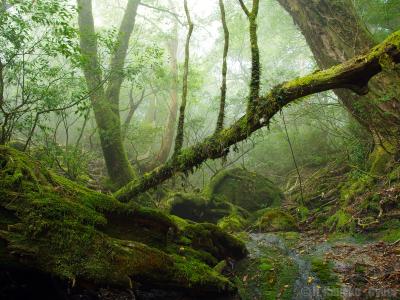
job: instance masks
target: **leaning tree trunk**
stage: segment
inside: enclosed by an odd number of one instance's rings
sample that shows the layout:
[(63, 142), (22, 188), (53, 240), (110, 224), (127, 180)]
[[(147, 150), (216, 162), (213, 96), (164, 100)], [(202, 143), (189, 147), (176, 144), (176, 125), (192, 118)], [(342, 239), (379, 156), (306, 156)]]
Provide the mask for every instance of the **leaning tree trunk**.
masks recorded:
[(363, 96), (367, 91), (367, 86), (371, 78), (384, 71), (382, 60), (389, 61), (393, 68), (398, 67), (400, 63), (400, 30), (392, 35), (365, 55), (358, 56), (346, 62), (323, 71), (314, 72), (310, 75), (281, 84), (272, 89), (267, 95), (260, 97), (260, 102), (255, 115), (247, 113), (230, 126), (206, 138), (201, 142), (182, 150), (179, 155), (173, 157), (164, 164), (125, 186), (114, 194), (121, 201), (128, 201), (133, 199), (141, 193), (155, 187), (178, 173), (187, 173), (194, 170), (208, 159), (215, 159), (225, 157), (231, 146), (246, 139), (254, 132), (263, 127), (268, 125), (275, 114), (281, 111), (283, 107), (299, 99), (309, 95), (329, 90), (347, 88)]
[[(363, 24), (350, 0), (339, 0), (335, 1), (327, 0), (314, 1), (304, 0), (278, 0), (283, 7), (288, 11), (306, 39), (318, 65), (322, 69), (326, 69), (360, 54), (367, 52), (375, 43), (371, 35)], [(390, 61), (386, 64), (383, 58), (381, 63), (386, 70), (371, 80), (369, 86), (370, 92), (366, 95), (360, 96), (348, 90), (340, 89), (334, 91), (341, 101), (354, 118), (368, 130), (374, 139), (375, 145), (380, 146), (393, 153), (399, 151), (400, 121), (400, 71), (390, 67)]]

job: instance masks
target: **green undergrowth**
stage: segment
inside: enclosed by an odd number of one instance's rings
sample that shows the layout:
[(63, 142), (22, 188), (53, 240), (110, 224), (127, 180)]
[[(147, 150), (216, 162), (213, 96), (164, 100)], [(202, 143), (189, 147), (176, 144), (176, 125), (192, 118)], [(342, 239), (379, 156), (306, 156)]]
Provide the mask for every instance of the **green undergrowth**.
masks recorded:
[[(302, 223), (306, 223), (307, 227), (332, 233), (340, 232), (352, 234), (362, 233), (372, 237), (385, 237), (378, 232), (386, 231), (385, 239), (390, 239), (390, 236), (396, 236), (396, 231), (400, 227), (387, 228), (386, 223), (397, 218), (400, 212), (400, 204), (397, 196), (400, 190), (400, 167), (398, 163), (388, 163), (392, 157), (388, 158), (387, 153), (382, 151), (382, 147), (370, 154), (369, 166), (370, 171), (364, 171), (357, 167), (338, 162), (333, 163), (317, 171), (309, 178), (305, 180), (303, 189), (304, 205), (297, 205), (291, 210)], [(301, 203), (299, 191), (297, 190), (289, 196), (296, 203)], [(382, 164), (378, 173), (378, 160)]]

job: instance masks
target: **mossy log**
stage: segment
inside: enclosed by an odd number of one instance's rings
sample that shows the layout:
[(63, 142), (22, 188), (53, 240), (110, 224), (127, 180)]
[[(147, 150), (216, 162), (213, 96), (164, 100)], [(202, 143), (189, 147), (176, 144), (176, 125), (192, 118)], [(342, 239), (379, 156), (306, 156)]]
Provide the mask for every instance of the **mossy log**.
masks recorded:
[(368, 93), (368, 83), (371, 78), (389, 67), (395, 69), (400, 62), (400, 30), (390, 36), (382, 43), (371, 49), (369, 53), (357, 57), (326, 70), (318, 71), (306, 76), (276, 86), (266, 95), (260, 98), (260, 102), (254, 115), (250, 116), (245, 115), (229, 127), (208, 137), (202, 142), (183, 150), (163, 165), (124, 186), (115, 195), (120, 201), (128, 201), (133, 199), (139, 194), (158, 185), (178, 173), (188, 173), (208, 159), (215, 159), (225, 156), (232, 145), (247, 138), (255, 131), (269, 124), (271, 118), (285, 106), (303, 97), (313, 94), (333, 89), (349, 89), (358, 94), (363, 95)]
[[(25, 154), (7, 147), (0, 147), (0, 265), (3, 269), (15, 264), (36, 269), (66, 281), (77, 283), (88, 282), (98, 285), (118, 286), (128, 288), (138, 283), (163, 288), (177, 288), (198, 294), (226, 294), (233, 293), (235, 289), (232, 283), (212, 269), (213, 265), (206, 265), (229, 257), (239, 259), (246, 256), (246, 250), (242, 242), (214, 227), (209, 229), (209, 225), (177, 223), (173, 218), (158, 211), (121, 203), (111, 196), (95, 192), (57, 175), (45, 168)], [(183, 254), (176, 250), (184, 246), (188, 250)], [(208, 255), (214, 259), (200, 259)], [(201, 244), (198, 237), (202, 237)]]

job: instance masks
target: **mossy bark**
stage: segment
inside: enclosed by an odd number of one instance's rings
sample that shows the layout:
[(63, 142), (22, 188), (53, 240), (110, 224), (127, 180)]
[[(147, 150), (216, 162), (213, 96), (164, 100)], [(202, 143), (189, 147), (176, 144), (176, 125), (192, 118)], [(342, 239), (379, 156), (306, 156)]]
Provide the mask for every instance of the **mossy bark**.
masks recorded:
[[(298, 25), (310, 48), (318, 65), (322, 70), (343, 62), (353, 57), (367, 52), (375, 43), (371, 35), (366, 28), (357, 13), (352, 0), (339, 0), (335, 1), (327, 0), (318, 1), (298, 0), (278, 0), (293, 18), (294, 22)], [(394, 68), (390, 58), (382, 56), (380, 60), (384, 70), (369, 82), (369, 93), (365, 95), (357, 95), (348, 90), (340, 89), (335, 90), (341, 101), (353, 117), (370, 132), (377, 146), (388, 150), (385, 145), (390, 144), (399, 152), (400, 130), (400, 73), (398, 68)]]
[(160, 184), (180, 172), (188, 173), (208, 159), (215, 159), (225, 156), (231, 146), (247, 138), (255, 131), (269, 124), (271, 118), (285, 106), (303, 97), (324, 91), (341, 88), (349, 89), (359, 94), (368, 94), (368, 83), (371, 78), (383, 70), (381, 63), (382, 58), (390, 59), (394, 65), (400, 64), (400, 30), (364, 55), (358, 56), (346, 62), (326, 70), (315, 72), (307, 76), (284, 83), (275, 87), (266, 95), (260, 98), (260, 103), (254, 116), (245, 115), (229, 127), (207, 138), (202, 142), (183, 150), (177, 155), (161, 166), (128, 184), (114, 194), (120, 201), (128, 201), (133, 199), (139, 194)]
[[(242, 242), (214, 227), (202, 225), (177, 224), (172, 218), (156, 210), (146, 209), (133, 205), (123, 205), (111, 196), (92, 191), (47, 170), (38, 163), (19, 151), (5, 147), (0, 147), (0, 248), (0, 266), (9, 266), (10, 262), (36, 269), (64, 280), (78, 283), (87, 282), (98, 285), (108, 285), (129, 288), (137, 283), (165, 289), (178, 288), (196, 294), (225, 294), (234, 293), (235, 289), (231, 282), (212, 269), (214, 263), (229, 256), (239, 259), (246, 255), (246, 250)], [(182, 247), (184, 253), (179, 252)]]
[(110, 63), (109, 83), (106, 90), (104, 87), (106, 80), (103, 79), (100, 63), (98, 59), (98, 48), (92, 12), (92, 4), (90, 0), (78, 0), (79, 12), (78, 23), (79, 21), (80, 45), (83, 60), (82, 67), (84, 72), (97, 125), (99, 129), (99, 134), (104, 158), (109, 176), (113, 184), (118, 188), (122, 186), (134, 178), (134, 173), (129, 162), (124, 148), (119, 109), (119, 96), (121, 85), (123, 81), (123, 68), (125, 59), (127, 52), (129, 40), (135, 21), (136, 12), (139, 1), (133, 0), (129, 0), (121, 25), (116, 44), (115, 53)]

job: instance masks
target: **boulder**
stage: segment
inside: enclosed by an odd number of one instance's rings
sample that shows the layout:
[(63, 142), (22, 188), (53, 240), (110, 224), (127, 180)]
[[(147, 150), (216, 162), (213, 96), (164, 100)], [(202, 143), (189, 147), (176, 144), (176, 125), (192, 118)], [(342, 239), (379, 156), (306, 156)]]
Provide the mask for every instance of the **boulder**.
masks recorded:
[(250, 212), (254, 212), (263, 208), (280, 206), (284, 197), (282, 191), (270, 180), (264, 176), (241, 168), (235, 168), (233, 169), (225, 170), (219, 173), (213, 178), (208, 187), (206, 193), (211, 197), (217, 197), (222, 198), (229, 202)]

